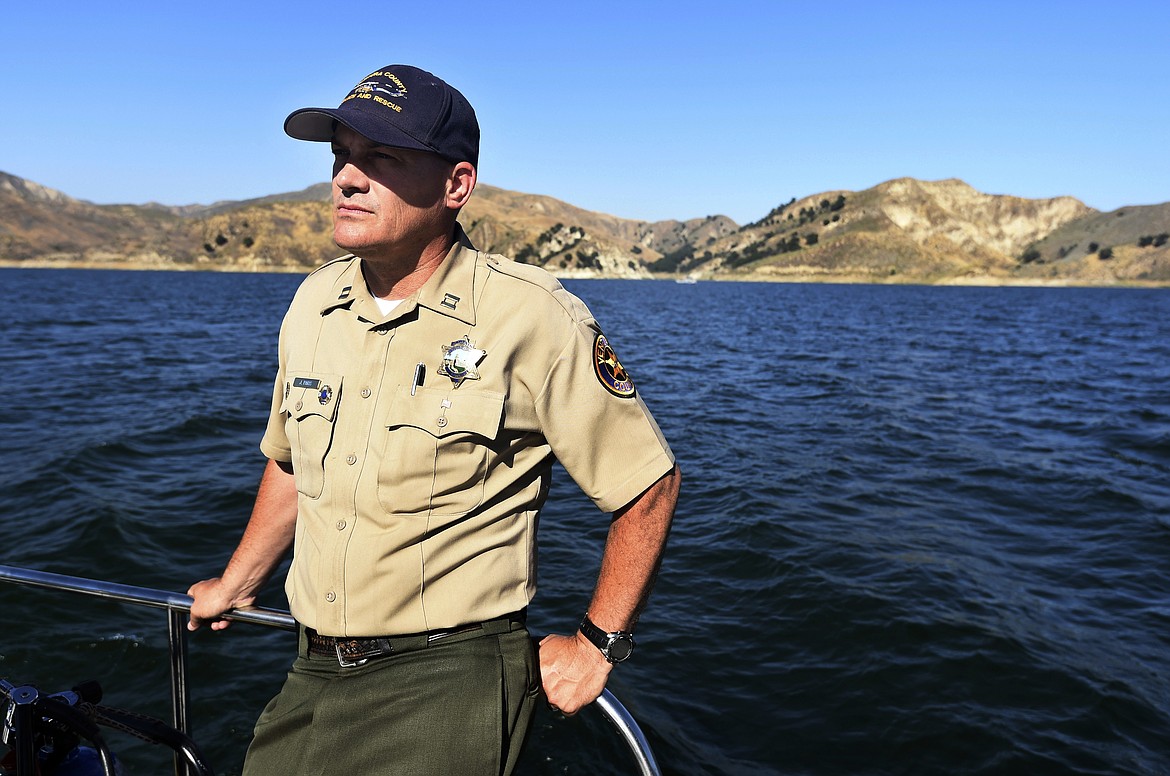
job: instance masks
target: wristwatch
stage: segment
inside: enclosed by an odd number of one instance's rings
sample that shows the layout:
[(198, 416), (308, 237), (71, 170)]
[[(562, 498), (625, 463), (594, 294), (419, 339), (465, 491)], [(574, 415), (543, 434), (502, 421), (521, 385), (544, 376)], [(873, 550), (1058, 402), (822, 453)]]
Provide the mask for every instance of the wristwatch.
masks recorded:
[(586, 614), (582, 619), (580, 625), (580, 631), (589, 641), (597, 647), (608, 662), (613, 663), (623, 662), (630, 657), (635, 646), (635, 642), (632, 633), (621, 631), (607, 633), (593, 623)]

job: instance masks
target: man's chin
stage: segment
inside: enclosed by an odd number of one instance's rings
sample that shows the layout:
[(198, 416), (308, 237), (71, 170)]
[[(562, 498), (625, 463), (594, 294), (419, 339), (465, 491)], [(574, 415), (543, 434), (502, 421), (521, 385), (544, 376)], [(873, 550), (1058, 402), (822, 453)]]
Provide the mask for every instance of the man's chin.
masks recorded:
[(358, 236), (347, 231), (335, 230), (333, 236), (334, 243), (342, 250), (351, 253), (360, 253), (363, 248), (368, 247), (368, 241), (362, 239)]

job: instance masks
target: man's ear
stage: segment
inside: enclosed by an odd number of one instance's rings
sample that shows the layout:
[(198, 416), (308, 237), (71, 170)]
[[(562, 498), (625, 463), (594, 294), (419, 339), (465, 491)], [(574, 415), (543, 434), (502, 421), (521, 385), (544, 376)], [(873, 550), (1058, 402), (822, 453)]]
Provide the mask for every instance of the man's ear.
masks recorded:
[(446, 204), (449, 209), (458, 210), (464, 206), (472, 194), (477, 180), (476, 169), (471, 163), (464, 161), (456, 164), (452, 169), (447, 181)]

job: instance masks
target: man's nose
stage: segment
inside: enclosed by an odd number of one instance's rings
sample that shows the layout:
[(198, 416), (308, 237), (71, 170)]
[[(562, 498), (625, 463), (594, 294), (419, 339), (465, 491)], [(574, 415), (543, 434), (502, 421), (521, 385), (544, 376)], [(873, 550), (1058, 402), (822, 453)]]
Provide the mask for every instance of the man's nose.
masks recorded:
[(368, 187), (369, 179), (362, 169), (351, 161), (346, 161), (337, 171), (334, 175), (334, 184), (343, 191), (365, 191)]

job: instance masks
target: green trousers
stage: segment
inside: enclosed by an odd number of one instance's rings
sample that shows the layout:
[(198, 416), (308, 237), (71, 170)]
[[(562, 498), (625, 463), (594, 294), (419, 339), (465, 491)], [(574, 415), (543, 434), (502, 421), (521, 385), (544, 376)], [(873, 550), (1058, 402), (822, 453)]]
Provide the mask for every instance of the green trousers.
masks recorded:
[(375, 659), (359, 667), (341, 667), (335, 658), (309, 656), (303, 631), (298, 656), (280, 693), (266, 707), (256, 725), (243, 770), (244, 776), (428, 776), (495, 776), (512, 773), (527, 733), (540, 691), (539, 666), (533, 642), (522, 624), (505, 621), (487, 624), (484, 630), (450, 636), (433, 644)]

